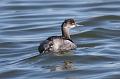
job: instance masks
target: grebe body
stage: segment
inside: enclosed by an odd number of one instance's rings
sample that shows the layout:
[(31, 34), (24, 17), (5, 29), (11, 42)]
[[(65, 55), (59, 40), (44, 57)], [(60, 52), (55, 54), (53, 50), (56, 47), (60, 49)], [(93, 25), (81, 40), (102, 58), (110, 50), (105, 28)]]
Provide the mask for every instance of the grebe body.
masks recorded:
[(41, 43), (39, 47), (38, 48), (39, 52), (42, 53), (49, 52), (47, 53), (52, 52), (60, 52), (67, 51), (73, 49), (75, 49), (77, 47), (74, 43), (70, 37), (69, 31), (70, 29), (75, 27), (76, 25), (75, 20), (73, 19), (68, 19), (64, 21), (61, 26), (62, 36), (53, 36), (49, 37)]

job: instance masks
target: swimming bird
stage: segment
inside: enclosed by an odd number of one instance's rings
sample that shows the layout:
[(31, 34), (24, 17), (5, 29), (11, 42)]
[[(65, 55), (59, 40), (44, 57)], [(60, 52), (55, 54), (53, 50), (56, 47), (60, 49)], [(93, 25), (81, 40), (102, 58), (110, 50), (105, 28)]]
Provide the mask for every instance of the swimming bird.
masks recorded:
[(71, 28), (72, 28), (76, 27), (76, 23), (75, 20), (70, 18), (71, 19), (68, 19), (64, 20), (64, 21), (61, 26), (62, 36), (53, 36), (49, 37), (41, 43), (39, 47), (38, 48), (38, 49), (40, 53), (44, 53), (49, 52), (47, 53), (54, 52), (52, 53), (61, 52), (68, 51), (76, 48), (77, 47), (72, 40), (70, 36), (70, 32), (69, 32)]

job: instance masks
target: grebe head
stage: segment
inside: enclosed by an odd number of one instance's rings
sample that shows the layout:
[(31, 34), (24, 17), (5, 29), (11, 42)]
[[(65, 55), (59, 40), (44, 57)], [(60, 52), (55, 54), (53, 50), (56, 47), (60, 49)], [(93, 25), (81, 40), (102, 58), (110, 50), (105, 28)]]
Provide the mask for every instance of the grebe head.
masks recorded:
[(61, 27), (66, 28), (70, 29), (75, 27), (76, 25), (76, 23), (74, 19), (67, 19), (63, 22), (63, 26)]

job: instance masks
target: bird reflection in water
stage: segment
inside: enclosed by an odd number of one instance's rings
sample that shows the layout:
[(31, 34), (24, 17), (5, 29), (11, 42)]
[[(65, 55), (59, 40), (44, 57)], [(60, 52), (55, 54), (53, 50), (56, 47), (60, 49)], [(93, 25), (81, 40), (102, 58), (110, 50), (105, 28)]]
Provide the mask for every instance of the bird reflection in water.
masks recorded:
[(60, 71), (73, 70), (74, 69), (73, 66), (73, 62), (69, 60), (65, 60), (62, 65), (54, 66), (52, 67), (51, 65), (50, 71)]
[(65, 61), (61, 63), (63, 64), (49, 66), (45, 66), (42, 68), (49, 69), (49, 72), (60, 71), (68, 71), (75, 70), (73, 63), (71, 60), (65, 60)]

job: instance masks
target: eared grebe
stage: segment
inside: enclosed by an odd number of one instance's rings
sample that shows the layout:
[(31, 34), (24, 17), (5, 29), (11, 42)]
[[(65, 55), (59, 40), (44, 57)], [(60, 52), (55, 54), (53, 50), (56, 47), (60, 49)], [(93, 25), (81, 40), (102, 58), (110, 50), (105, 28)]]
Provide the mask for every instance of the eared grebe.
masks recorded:
[(55, 53), (56, 52), (60, 52), (67, 51), (73, 49), (75, 49), (77, 47), (71, 39), (70, 36), (69, 31), (70, 29), (75, 27), (76, 25), (75, 20), (73, 19), (66, 19), (62, 24), (61, 26), (62, 36), (53, 36), (49, 37), (44, 41), (42, 42), (38, 48), (39, 52), (42, 53), (49, 52), (47, 53), (51, 52)]

